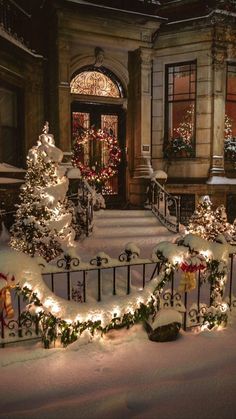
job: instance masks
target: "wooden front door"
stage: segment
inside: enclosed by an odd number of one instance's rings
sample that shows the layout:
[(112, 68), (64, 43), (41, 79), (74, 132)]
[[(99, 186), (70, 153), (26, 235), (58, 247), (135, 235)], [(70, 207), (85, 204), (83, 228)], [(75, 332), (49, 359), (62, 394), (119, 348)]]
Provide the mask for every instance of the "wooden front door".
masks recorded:
[[(125, 138), (125, 113), (122, 107), (118, 105), (72, 102), (72, 113), (71, 117), (72, 121), (72, 134), (75, 120), (85, 129), (93, 127), (97, 129), (106, 129), (112, 132), (115, 137), (117, 138), (119, 146), (121, 150), (121, 161), (117, 167), (118, 173), (108, 180), (102, 189), (102, 192), (108, 207), (119, 207), (125, 204), (126, 200), (125, 175), (126, 167)], [(90, 168), (94, 165), (95, 153), (96, 149), (102, 145), (93, 144), (87, 156)]]

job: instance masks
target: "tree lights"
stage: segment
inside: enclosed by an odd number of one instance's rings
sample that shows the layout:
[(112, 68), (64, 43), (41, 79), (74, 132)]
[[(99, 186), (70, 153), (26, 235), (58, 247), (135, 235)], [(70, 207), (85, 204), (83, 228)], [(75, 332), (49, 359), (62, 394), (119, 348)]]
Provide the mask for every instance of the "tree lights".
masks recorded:
[(228, 224), (226, 212), (224, 205), (218, 206), (214, 212), (212, 208), (212, 203), (209, 196), (204, 196), (200, 199), (195, 211), (189, 220), (189, 222), (186, 228), (189, 233), (192, 233), (197, 235), (208, 240), (215, 240), (219, 235), (223, 236), (225, 240), (230, 242), (234, 240), (235, 234), (235, 226), (229, 223)]
[(68, 180), (64, 175), (65, 170), (58, 166), (63, 157), (62, 151), (55, 146), (53, 136), (48, 133), (49, 129), (47, 122), (43, 128), (43, 132), (39, 137), (38, 143), (29, 152), (27, 158), (27, 171), (24, 184), (21, 189), (20, 200), (16, 214), (16, 220), (11, 230), (11, 239), (10, 244), (15, 249), (29, 254), (30, 256), (39, 255), (48, 261), (52, 260), (60, 254), (66, 246), (74, 246), (74, 242), (75, 232), (71, 225), (72, 222), (73, 210), (66, 197), (66, 193), (68, 188)]

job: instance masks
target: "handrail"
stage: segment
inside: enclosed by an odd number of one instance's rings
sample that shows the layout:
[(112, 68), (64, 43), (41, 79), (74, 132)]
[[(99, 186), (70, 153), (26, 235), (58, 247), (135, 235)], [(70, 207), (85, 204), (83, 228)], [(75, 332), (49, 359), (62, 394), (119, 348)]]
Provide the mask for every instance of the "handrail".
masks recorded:
[[(152, 178), (150, 184), (148, 192), (149, 204), (150, 202), (152, 212), (165, 227), (170, 231), (174, 233), (179, 233), (180, 215), (180, 197), (172, 195), (165, 190), (165, 189), (156, 179)], [(169, 206), (173, 206), (172, 212), (175, 214), (171, 216), (169, 212)]]
[(92, 232), (93, 224), (93, 195), (90, 187), (86, 181), (82, 179), (78, 179), (78, 192), (71, 195), (67, 197), (72, 201), (76, 208), (76, 220), (81, 230), (81, 234), (85, 234), (87, 237)]

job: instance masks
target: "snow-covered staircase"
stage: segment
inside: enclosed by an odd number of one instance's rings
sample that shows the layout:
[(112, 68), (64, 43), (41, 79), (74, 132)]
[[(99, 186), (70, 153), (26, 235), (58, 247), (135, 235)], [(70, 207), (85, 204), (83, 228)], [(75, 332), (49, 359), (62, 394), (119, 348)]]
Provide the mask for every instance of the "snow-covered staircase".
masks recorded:
[(103, 210), (95, 214), (93, 234), (81, 243), (79, 252), (85, 254), (93, 256), (98, 252), (103, 251), (107, 253), (111, 256), (116, 257), (123, 251), (125, 246), (129, 242), (135, 242), (141, 250), (141, 256), (146, 257), (150, 257), (151, 251), (154, 246), (161, 241), (166, 240), (171, 241), (175, 240), (176, 235), (170, 232), (163, 226), (159, 222), (150, 210)]

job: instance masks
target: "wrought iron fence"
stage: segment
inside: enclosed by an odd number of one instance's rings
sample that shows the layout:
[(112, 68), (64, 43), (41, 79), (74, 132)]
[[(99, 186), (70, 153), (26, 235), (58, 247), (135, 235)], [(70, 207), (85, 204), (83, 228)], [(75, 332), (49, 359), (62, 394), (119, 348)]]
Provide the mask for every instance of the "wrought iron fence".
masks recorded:
[[(103, 293), (103, 285), (110, 285), (107, 289), (114, 298), (118, 295), (127, 295), (144, 288), (154, 277), (160, 273), (161, 265), (149, 259), (139, 259), (136, 253), (127, 249), (116, 259), (110, 259), (104, 254), (99, 254), (86, 264), (77, 259), (67, 255), (57, 261), (58, 272), (43, 272), (43, 277), (52, 292), (68, 300), (73, 300), (80, 304), (88, 303), (88, 307), (94, 301), (102, 301), (107, 297)], [(190, 292), (180, 292), (178, 288), (182, 271), (178, 270), (172, 275), (170, 280), (165, 286), (161, 295), (160, 304), (161, 308), (173, 307), (182, 313), (182, 326), (184, 330), (200, 325), (205, 312), (211, 305), (211, 286), (205, 279), (201, 270), (197, 272), (196, 288)], [(26, 305), (21, 296), (16, 295), (14, 299), (15, 317), (9, 320), (0, 311), (0, 345), (38, 338), (39, 325), (30, 321), (21, 321), (21, 314)], [(236, 309), (236, 285), (234, 280), (236, 267), (236, 255), (230, 255), (229, 260), (228, 279), (224, 294), (224, 300), (229, 306), (230, 310)]]
[(72, 201), (75, 207), (76, 223), (78, 227), (78, 236), (84, 234), (87, 236), (92, 232), (93, 226), (94, 204), (91, 189), (85, 180), (78, 179), (76, 183), (77, 189), (76, 193), (70, 194), (68, 197), (69, 200)]
[(0, 0), (0, 25), (5, 31), (16, 39), (16, 40), (29, 47), (30, 34), (31, 24), (31, 15), (29, 14), (13, 0)]
[[(151, 179), (151, 181), (148, 190), (148, 196), (149, 204), (151, 205), (151, 209), (153, 213), (164, 226), (170, 231), (175, 233), (179, 232), (180, 212), (180, 196), (174, 196), (168, 193), (155, 179)], [(173, 215), (170, 214), (169, 207), (171, 207), (171, 211)]]

